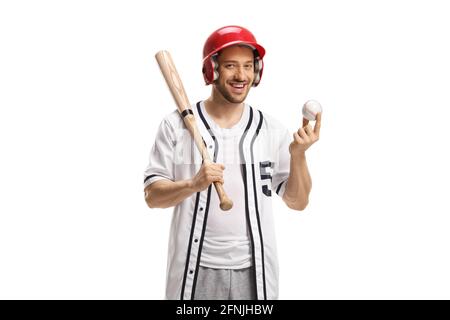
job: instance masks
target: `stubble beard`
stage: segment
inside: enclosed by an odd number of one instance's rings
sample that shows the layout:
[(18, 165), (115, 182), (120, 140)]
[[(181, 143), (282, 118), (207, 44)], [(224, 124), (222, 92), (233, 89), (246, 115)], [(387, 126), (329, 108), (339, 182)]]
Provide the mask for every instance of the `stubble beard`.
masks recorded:
[(236, 97), (231, 94), (226, 88), (226, 87), (218, 83), (216, 83), (216, 88), (224, 98), (226, 100), (231, 103), (235, 103), (235, 104), (244, 102), (249, 92), (249, 89), (252, 87), (250, 86), (249, 85), (245, 93), (242, 97)]

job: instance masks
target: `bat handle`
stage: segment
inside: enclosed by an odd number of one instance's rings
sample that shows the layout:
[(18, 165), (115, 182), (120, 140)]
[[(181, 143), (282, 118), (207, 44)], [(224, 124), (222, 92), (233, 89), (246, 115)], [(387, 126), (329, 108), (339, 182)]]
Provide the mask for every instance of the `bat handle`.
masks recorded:
[(220, 202), (220, 207), (223, 211), (227, 211), (231, 209), (233, 207), (233, 203), (231, 199), (227, 196), (224, 190), (222, 183), (218, 182), (214, 182), (214, 185), (218, 195)]
[[(200, 152), (203, 161), (208, 162), (212, 161), (207, 150), (205, 146), (201, 135), (197, 127), (195, 117), (191, 114), (184, 117), (184, 122), (187, 128), (190, 132)], [(220, 208), (224, 211), (228, 211), (233, 207), (233, 203), (231, 199), (227, 195), (225, 191), (221, 182), (213, 182), (214, 186), (217, 192), (220, 202)]]

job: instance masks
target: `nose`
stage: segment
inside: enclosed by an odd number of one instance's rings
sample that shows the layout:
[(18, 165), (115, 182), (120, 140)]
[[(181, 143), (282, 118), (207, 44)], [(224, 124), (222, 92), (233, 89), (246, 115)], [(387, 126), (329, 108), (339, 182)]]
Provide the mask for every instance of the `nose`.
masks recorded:
[(235, 77), (237, 80), (241, 80), (241, 81), (245, 80), (244, 74), (244, 70), (242, 66), (241, 66), (237, 68), (236, 69)]

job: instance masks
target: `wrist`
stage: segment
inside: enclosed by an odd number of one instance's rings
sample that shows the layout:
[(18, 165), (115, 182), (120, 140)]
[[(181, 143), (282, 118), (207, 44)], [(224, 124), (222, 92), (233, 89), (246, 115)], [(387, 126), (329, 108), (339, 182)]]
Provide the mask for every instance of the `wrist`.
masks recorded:
[(306, 150), (300, 150), (297, 148), (292, 146), (292, 143), (289, 147), (289, 151), (291, 155), (291, 157), (298, 158), (306, 158), (306, 153), (305, 155)]
[(193, 179), (189, 179), (187, 180), (186, 181), (186, 188), (193, 193), (197, 192), (197, 191), (195, 187), (194, 181)]

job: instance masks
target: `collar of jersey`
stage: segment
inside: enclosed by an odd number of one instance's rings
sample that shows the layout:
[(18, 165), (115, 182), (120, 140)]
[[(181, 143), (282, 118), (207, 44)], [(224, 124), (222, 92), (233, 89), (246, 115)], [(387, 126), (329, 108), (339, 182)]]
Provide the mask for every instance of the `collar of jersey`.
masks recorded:
[(221, 128), (209, 115), (206, 110), (204, 103), (204, 101), (203, 100), (200, 104), (201, 112), (202, 110), (203, 115), (214, 132), (222, 135), (226, 135), (238, 131), (243, 131), (248, 121), (249, 113), (250, 106), (248, 104), (244, 103), (244, 109), (241, 118), (233, 127), (229, 128)]

